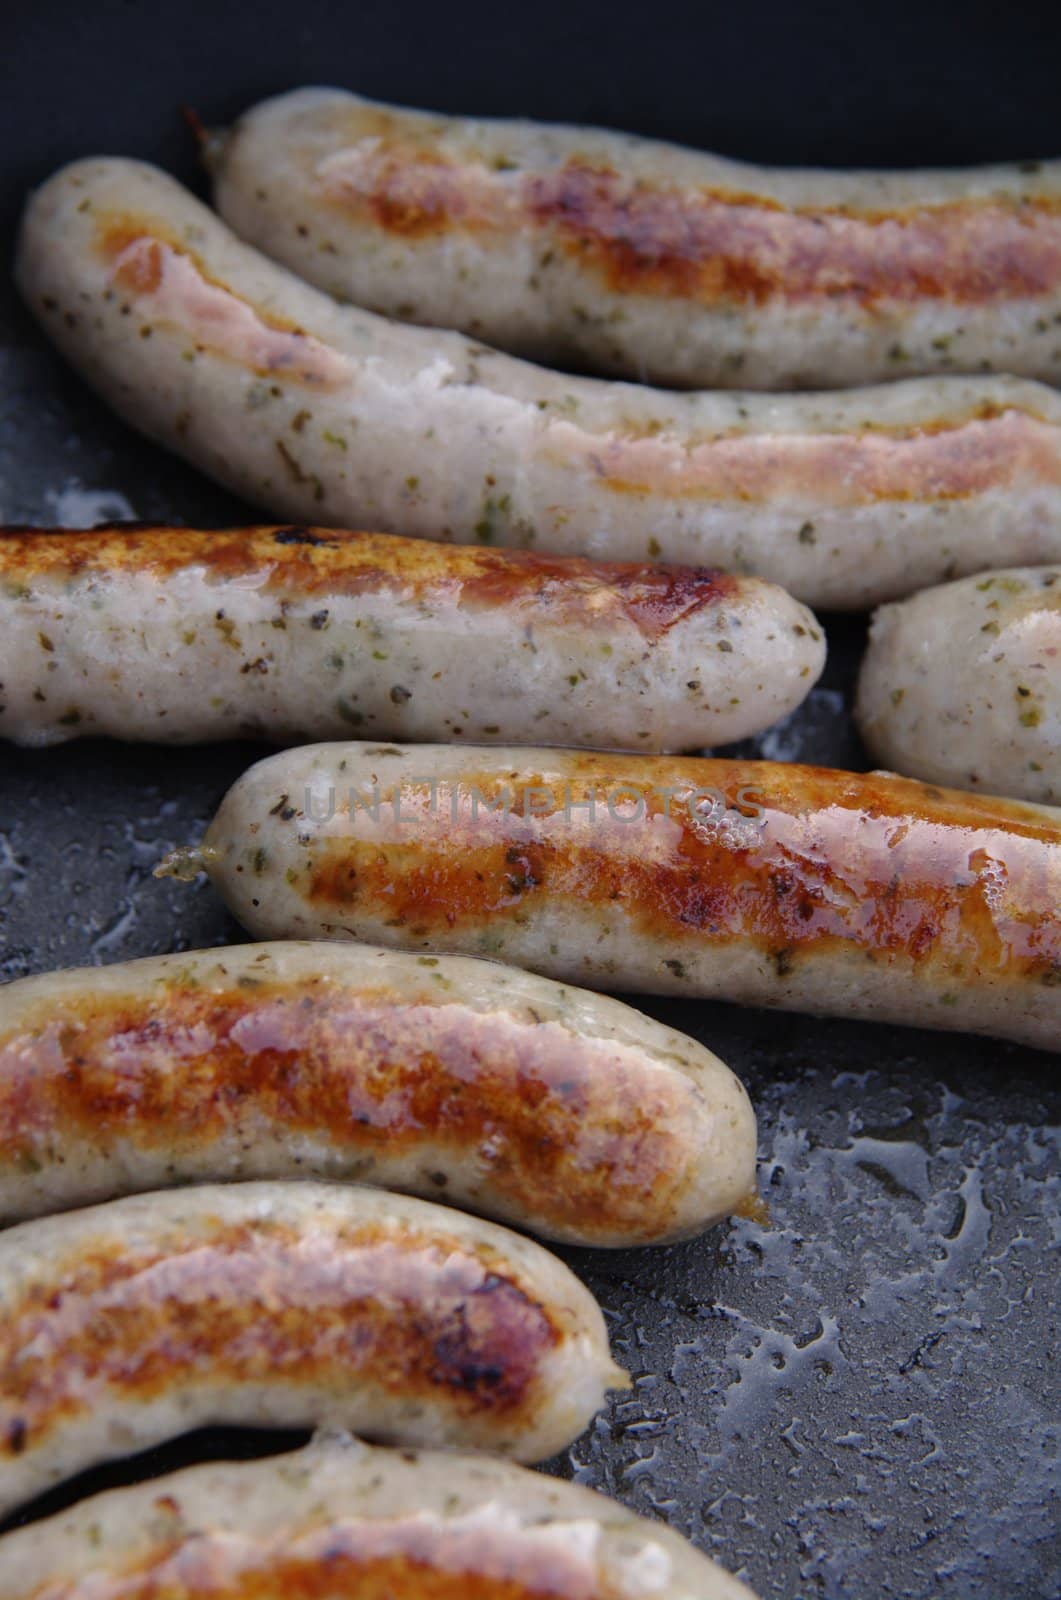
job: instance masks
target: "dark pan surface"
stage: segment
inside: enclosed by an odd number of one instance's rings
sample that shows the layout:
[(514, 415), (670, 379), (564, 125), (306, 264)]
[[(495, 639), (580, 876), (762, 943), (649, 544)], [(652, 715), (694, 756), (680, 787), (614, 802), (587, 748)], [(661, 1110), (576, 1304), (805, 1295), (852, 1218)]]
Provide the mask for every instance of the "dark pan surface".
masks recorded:
[[(987, 1041), (649, 1000), (645, 1008), (705, 1040), (742, 1074), (757, 1104), (770, 1226), (741, 1220), (687, 1246), (638, 1253), (565, 1252), (606, 1306), (617, 1354), (637, 1381), (554, 1468), (671, 1522), (770, 1597), (1054, 1597), (1059, 1591), (1056, 1326), (1059, 1102), (1054, 1058)], [(299, 4), (139, 6), (97, 4), (9, 9), (1, 155), (4, 220), (13, 220), (25, 187), (65, 159), (93, 152), (143, 155), (194, 176), (176, 107), (186, 100), (217, 121), (264, 94), (302, 82), (334, 81), (383, 97), (449, 109), (605, 122), (762, 160), (902, 164), (1061, 154), (1056, 27), (1046, 11), (923, 6), (882, 20), (796, 6), (672, 8), (669, 17), (549, 2), (524, 10)], [(241, 938), (209, 889), (153, 881), (150, 870), (166, 848), (196, 838), (227, 785), (263, 750), (244, 744), (177, 752), (91, 743), (31, 755), (0, 746), (0, 978)], [(9, 298), (0, 297), (0, 517), (70, 525), (119, 516), (213, 523), (244, 517), (244, 509), (115, 423), (53, 356)], [(808, 704), (784, 727), (747, 748), (772, 757), (865, 766), (847, 711), (864, 628), (853, 621), (830, 625), (831, 664)], [(211, 1432), (81, 1481), (80, 1492), (213, 1455), (248, 1454), (286, 1442), (271, 1436)]]

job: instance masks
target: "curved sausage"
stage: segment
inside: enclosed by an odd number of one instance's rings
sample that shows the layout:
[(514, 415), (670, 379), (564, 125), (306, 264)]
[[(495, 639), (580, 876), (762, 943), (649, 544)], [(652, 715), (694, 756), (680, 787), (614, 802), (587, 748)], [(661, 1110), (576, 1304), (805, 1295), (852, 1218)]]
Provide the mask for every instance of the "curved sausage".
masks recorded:
[(862, 737), (874, 757), (888, 766), (927, 781), (1005, 794), (1045, 804), (1061, 805), (1061, 568), (1017, 568), (972, 577), (927, 591), (875, 613), (859, 680), (856, 713)]
[(382, 105), (342, 91), (311, 88), (268, 99), (206, 145), (219, 212), (240, 235), (321, 289), (385, 315), (456, 329), (539, 360), (682, 387), (772, 389), (846, 386), (923, 373), (1004, 371), (1061, 382), (1061, 162), (905, 173), (770, 170), (600, 129), (449, 117)]
[(314, 942), (276, 943), (191, 952), (29, 978), (0, 987), (0, 1221), (14, 1220), (146, 1189), (202, 1180), (309, 1176), (352, 1179), (452, 1202), (567, 1242), (611, 1246), (657, 1243), (693, 1234), (739, 1207), (755, 1189), (755, 1117), (739, 1080), (707, 1049), (617, 1002), (487, 962)]
[(559, 1260), (521, 1236), (446, 1208), (369, 1189), (305, 1182), (210, 1186), (137, 1196), (11, 1228), (0, 1238), (0, 1514), (95, 1463), (126, 1455), (205, 1424), (303, 1427), (326, 1421), (393, 1443), (478, 1446), (530, 1462), (550, 1456), (576, 1438), (602, 1403), (605, 1389), (627, 1381), (609, 1356), (603, 1317), (589, 1293)]
[(210, 532), (165, 528), (84, 532), (0, 531), (0, 735), (38, 746), (86, 734), (178, 742), (251, 736), (283, 741), (347, 736), (354, 728), (385, 738), (547, 743), (654, 751), (727, 743), (762, 730), (799, 705), (822, 671), (826, 645), (813, 615), (783, 591), (755, 579), (644, 564), (614, 565), (307, 528), (269, 527)]
[(615, 560), (659, 560), (759, 573), (813, 605), (859, 608), (986, 566), (1061, 560), (1061, 398), (1052, 389), (1011, 379), (924, 379), (836, 396), (681, 395), (551, 373), (475, 344), (458, 334), (398, 325), (331, 300), (243, 244), (211, 213), (164, 174), (133, 162), (95, 159), (61, 170), (31, 199), (21, 227), (16, 274), (27, 302), (54, 341), (122, 416), (252, 502), (286, 518), (466, 543), (513, 545)]
[(675, 994), (993, 1034), (1057, 1050), (1061, 1043), (1061, 811), (931, 788), (887, 775), (860, 775), (771, 762), (610, 756), (571, 752), (375, 746), (355, 743), (302, 747), (257, 763), (229, 790), (198, 851), (179, 853), (161, 871), (207, 871), (233, 913), (254, 935), (360, 938), (400, 947), (488, 954), (549, 975), (604, 988)]
[(644, 1519), (589, 1489), (481, 1456), (371, 1448), (342, 1435), (318, 1437), (304, 1450), (253, 1462), (207, 1464), (97, 1497), (0, 1539), (0, 1589), (6, 1600), (205, 1600), (234, 1600), (281, 1595), (302, 1600), (356, 1600), (380, 1594), (392, 1600), (532, 1600), (547, 1594), (554, 1600), (754, 1600), (749, 1591), (660, 1522)]

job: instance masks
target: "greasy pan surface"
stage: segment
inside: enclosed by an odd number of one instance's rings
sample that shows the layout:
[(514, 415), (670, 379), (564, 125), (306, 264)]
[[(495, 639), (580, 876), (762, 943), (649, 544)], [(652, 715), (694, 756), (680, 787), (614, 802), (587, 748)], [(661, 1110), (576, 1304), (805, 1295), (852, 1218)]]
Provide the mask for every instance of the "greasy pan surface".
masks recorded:
[[(664, 1517), (768, 1597), (1052, 1597), (1061, 1579), (1048, 1444), (1058, 1406), (1049, 1243), (1057, 1209), (1059, 1095), (1051, 1057), (988, 1041), (652, 1000), (644, 1008), (704, 1040), (742, 1075), (757, 1105), (769, 1226), (743, 1219), (691, 1244), (635, 1253), (562, 1252), (604, 1303), (617, 1358), (636, 1378), (555, 1470), (611, 1492), (638, 1511)], [(207, 119), (221, 122), (260, 96), (305, 82), (334, 81), (378, 97), (449, 110), (600, 121), (757, 160), (903, 164), (982, 161), (1061, 153), (1052, 52), (987, 9), (969, 8), (959, 38), (945, 9), (918, 8), (916, 27), (890, 10), (880, 29), (845, 10), (812, 25), (802, 7), (675, 9), (667, 31), (643, 11), (617, 25), (615, 8), (536, 6), (534, 27), (493, 7), (339, 8), (303, 3), (296, 19), (272, 0), (256, 8), (252, 27), (198, 0), (175, 7), (43, 5), (20, 21), (4, 109), (2, 216), (10, 223), (25, 185), (67, 159), (99, 150), (153, 159), (193, 176), (176, 106), (191, 100)], [(0, 978), (240, 938), (211, 891), (152, 880), (151, 868), (168, 847), (198, 838), (226, 787), (265, 749), (245, 744), (179, 751), (88, 743), (33, 754), (0, 746)], [(0, 512), (4, 520), (77, 523), (123, 514), (209, 525), (252, 515), (111, 421), (12, 306), (0, 328)], [(849, 714), (863, 625), (851, 621), (829, 627), (831, 658), (822, 683), (793, 722), (741, 753), (865, 767)], [(125, 1476), (266, 1446), (251, 1435), (213, 1435), (156, 1453)], [(121, 1479), (117, 1469), (93, 1475), (92, 1488)]]

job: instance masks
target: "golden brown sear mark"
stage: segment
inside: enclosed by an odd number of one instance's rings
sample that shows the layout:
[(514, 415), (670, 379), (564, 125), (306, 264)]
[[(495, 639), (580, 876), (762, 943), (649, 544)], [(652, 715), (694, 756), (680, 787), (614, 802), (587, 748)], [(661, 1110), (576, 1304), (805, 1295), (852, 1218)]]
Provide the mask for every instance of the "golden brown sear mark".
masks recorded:
[(56, 1147), (105, 1153), (114, 1146), (164, 1152), (179, 1167), (182, 1154), (238, 1147), (264, 1127), (276, 1140), (310, 1138), (349, 1164), (394, 1159), (422, 1144), (464, 1159), (493, 1149), (486, 1188), (547, 1219), (589, 1231), (656, 1221), (663, 1234), (690, 1178), (688, 1138), (699, 1112), (696, 1090), (682, 1075), (644, 1067), (628, 1048), (574, 1037), (559, 1025), (542, 1025), (454, 1004), (403, 1006), (387, 994), (344, 995), (325, 984), (258, 981), (254, 988), (211, 994), (175, 982), (166, 991), (81, 1002), (68, 1020), (21, 1026), (0, 1040), (0, 1165), (15, 1168)]
[[(429, 802), (410, 785), (402, 787), (402, 825), (391, 839), (331, 836), (312, 841), (299, 887), (321, 912), (357, 905), (424, 936), (531, 915), (538, 903), (620, 914), (644, 935), (691, 947), (749, 941), (769, 955), (783, 979), (802, 954), (846, 945), (937, 977), (1004, 976), (1048, 982), (1061, 981), (1061, 927), (1056, 898), (1061, 831), (1022, 805), (931, 789), (916, 782), (754, 762), (643, 760), (636, 770), (581, 755), (556, 774), (467, 771), (456, 790), (438, 783), (431, 823), (417, 817)], [(642, 820), (609, 821), (604, 798), (633, 783), (644, 803)], [(596, 796), (593, 827), (573, 825)], [(716, 799), (689, 800), (711, 788), (726, 802), (725, 823)], [(504, 793), (508, 805), (493, 814), (486, 803)], [(513, 860), (519, 858), (519, 892), (513, 888)]]
[(603, 275), (611, 289), (691, 299), (703, 304), (851, 299), (868, 308), (881, 301), (937, 300), (973, 305), (1056, 293), (1061, 280), (1061, 211), (1049, 200), (972, 199), (895, 211), (857, 211), (836, 207), (789, 207), (761, 196), (706, 189), (687, 191), (628, 181), (608, 169), (570, 161), (562, 170), (529, 181), (524, 205), (535, 222), (559, 230), (569, 251)]
[(733, 434), (689, 442), (664, 435), (639, 437), (617, 434), (607, 439), (563, 422), (541, 447), (557, 461), (583, 460), (609, 490), (622, 493), (662, 494), (669, 499), (704, 498), (739, 503), (787, 502), (804, 505), (857, 506), (881, 502), (935, 502), (967, 499), (1016, 484), (1061, 485), (1061, 429), (1016, 407), (1002, 409), (988, 404), (969, 417), (902, 428), (860, 427), (849, 432), (803, 431)]
[(515, 219), (517, 199), (506, 187), (495, 184), (486, 169), (478, 164), (459, 167), (437, 151), (417, 144), (375, 136), (369, 141), (327, 159), (317, 171), (318, 190), (327, 201), (357, 216), (370, 216), (381, 228), (406, 238), (419, 238), (458, 230), (476, 232), (501, 226), (509, 218)]
[(336, 390), (348, 381), (352, 368), (347, 357), (307, 331), (241, 297), (230, 286), (210, 274), (198, 254), (153, 218), (101, 215), (97, 228), (97, 249), (109, 272), (109, 294), (125, 295), (143, 317), (147, 329), (154, 320), (179, 329), (189, 339), (188, 358), (207, 351), (248, 368), (261, 377), (283, 376), (284, 381), (323, 391)]
[[(580, 1545), (546, 1529), (489, 1528), (482, 1520), (446, 1523), (430, 1517), (397, 1517), (383, 1522), (340, 1520), (269, 1538), (199, 1533), (114, 1575), (92, 1574), (91, 1600), (242, 1600), (403, 1600), (607, 1600), (617, 1600), (618, 1590)], [(47, 1600), (76, 1600), (81, 1590), (76, 1580), (47, 1589)], [(163, 1507), (158, 1526), (164, 1529), (166, 1512)]]
[(474, 160), (463, 164), (400, 139), (354, 148), (328, 162), (319, 179), (322, 193), (335, 204), (405, 238), (536, 228), (604, 280), (610, 290), (688, 299), (700, 304), (851, 299), (868, 309), (882, 301), (938, 300), (971, 305), (1055, 294), (1061, 281), (1061, 204), (1047, 196), (988, 196), (892, 209), (858, 209), (841, 206), (791, 206), (761, 195), (710, 187), (684, 187), (627, 178), (605, 165), (573, 157), (557, 168), (540, 172), (494, 171)]
[(405, 1402), (444, 1403), (456, 1416), (516, 1419), (534, 1405), (542, 1359), (560, 1337), (547, 1312), (488, 1250), (439, 1235), (361, 1225), (314, 1211), (302, 1228), (264, 1217), (253, 1222), (201, 1221), (154, 1244), (104, 1232), (84, 1242), (75, 1257), (46, 1260), (31, 1268), (7, 1303), (0, 1333), (0, 1459), (16, 1456), (108, 1396), (143, 1403), (205, 1376), (211, 1384), (271, 1383), (342, 1388), (359, 1381)]
[(478, 552), (486, 556), (475, 575), (469, 575), (462, 586), (462, 604), (488, 607), (543, 606), (550, 617), (576, 620), (589, 629), (609, 623), (621, 612), (649, 639), (658, 638), (693, 612), (739, 598), (745, 579), (710, 568), (633, 562), (598, 563), (581, 557), (549, 557), (521, 551), (499, 552)]
[(626, 618), (648, 639), (656, 638), (694, 611), (738, 597), (744, 580), (705, 568), (547, 556), (523, 551), (498, 551), (369, 533), (287, 526), (213, 530), (142, 526), (133, 529), (119, 527), (83, 532), (23, 529), (0, 530), (0, 579), (24, 585), (41, 578), (105, 582), (121, 575), (146, 574), (161, 582), (187, 568), (201, 570), (208, 581), (218, 583), (260, 574), (260, 593), (298, 601), (301, 596), (389, 593), (415, 601), (448, 602), (470, 612), (499, 609), (535, 613), (539, 622), (566, 623), (597, 630)]

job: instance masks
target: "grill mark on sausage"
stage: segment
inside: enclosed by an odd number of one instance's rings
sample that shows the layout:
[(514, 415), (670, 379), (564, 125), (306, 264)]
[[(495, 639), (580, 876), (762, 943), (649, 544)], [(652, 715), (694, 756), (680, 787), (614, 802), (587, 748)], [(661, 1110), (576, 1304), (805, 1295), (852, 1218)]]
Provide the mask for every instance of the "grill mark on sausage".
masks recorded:
[(545, 171), (494, 170), (474, 158), (459, 162), (399, 137), (367, 141), (325, 159), (315, 170), (316, 188), (328, 202), (405, 239), (536, 230), (606, 284), (609, 290), (684, 299), (704, 306), (849, 300), (868, 310), (883, 302), (942, 301), (970, 306), (1054, 294), (1061, 283), (1061, 203), (1046, 195), (994, 195), (904, 206), (790, 205), (770, 197), (720, 186), (683, 186), (626, 177), (601, 162), (577, 156)]
[(124, 294), (145, 318), (159, 320), (185, 333), (190, 341), (189, 358), (205, 350), (250, 369), (261, 377), (282, 376), (284, 381), (320, 391), (333, 391), (346, 385), (353, 373), (349, 359), (312, 334), (240, 297), (231, 288), (210, 275), (202, 262), (186, 244), (175, 241), (154, 218), (101, 216), (97, 224), (96, 247), (109, 272), (109, 294)]
[(160, 582), (185, 569), (198, 569), (212, 584), (261, 575), (260, 593), (296, 600), (303, 596), (383, 593), (453, 604), (469, 611), (510, 610), (532, 614), (544, 621), (575, 623), (589, 630), (603, 629), (625, 619), (651, 641), (699, 609), (739, 599), (754, 586), (747, 580), (706, 568), (545, 556), (523, 551), (494, 551), (368, 533), (265, 526), (227, 530), (197, 530), (163, 527), (132, 529), (120, 526), (90, 531), (0, 530), (0, 582), (24, 584), (41, 579), (106, 582), (125, 574), (148, 574)]
[(560, 1339), (547, 1311), (488, 1248), (473, 1249), (456, 1239), (363, 1225), (315, 1211), (302, 1228), (268, 1217), (246, 1222), (196, 1219), (187, 1231), (172, 1227), (155, 1243), (101, 1230), (81, 1241), (76, 1254), (28, 1266), (7, 1300), (0, 1336), (0, 1460), (12, 1458), (110, 1397), (147, 1403), (186, 1379), (222, 1387), (248, 1382), (340, 1387), (356, 1375), (389, 1395), (445, 1404), (455, 1416), (515, 1420), (533, 1407), (542, 1358)]
[(490, 552), (491, 559), (482, 561), (478, 573), (464, 582), (461, 603), (492, 608), (520, 601), (543, 603), (551, 615), (576, 618), (590, 628), (607, 622), (623, 613), (649, 639), (659, 638), (678, 622), (697, 611), (728, 602), (738, 602), (748, 586), (741, 578), (708, 567), (688, 567), (629, 562), (601, 564), (582, 558), (549, 557), (518, 551), (504, 553)]
[(31, 1012), (0, 1040), (0, 1149), (8, 1171), (50, 1158), (49, 1151), (162, 1151), (178, 1171), (184, 1151), (196, 1158), (217, 1144), (221, 1158), (246, 1146), (264, 1125), (276, 1137), (318, 1140), (362, 1177), (378, 1159), (392, 1159), (424, 1145), (425, 1162), (440, 1150), (486, 1162), (483, 1186), (539, 1216), (587, 1230), (656, 1223), (664, 1234), (693, 1175), (689, 1141), (703, 1114), (698, 1090), (676, 1071), (660, 1071), (621, 1044), (577, 1038), (555, 1023), (532, 1023), (454, 1003), (404, 1005), (386, 990), (346, 996), (319, 979), (286, 982), (255, 978), (253, 987), (211, 993), (188, 987), (179, 975), (171, 983), (121, 997), (83, 997), (58, 1020), (52, 1003), (37, 1024)]
[[(440, 781), (433, 795), (409, 783), (402, 784), (401, 824), (362, 840), (335, 832), (310, 843), (296, 886), (320, 912), (354, 906), (422, 935), (435, 935), (532, 914), (536, 903), (621, 914), (639, 932), (696, 951), (706, 946), (749, 941), (773, 961), (779, 978), (788, 976), (802, 957), (843, 945), (944, 978), (973, 982), (980, 973), (1048, 983), (1061, 982), (1061, 929), (1056, 894), (1061, 833), (1023, 806), (872, 775), (857, 777), (806, 767), (773, 768), (752, 762), (641, 762), (637, 773), (580, 756), (558, 775), (469, 770), (456, 786)], [(610, 819), (604, 801), (635, 780), (645, 807), (643, 821)], [(694, 815), (687, 796), (714, 787), (727, 802), (726, 821)], [(527, 860), (526, 886), (514, 895), (506, 855), (516, 847)], [(487, 804), (507, 792), (508, 806), (491, 813)], [(589, 821), (586, 803), (595, 792), (597, 810)], [(747, 814), (756, 805), (763, 811), (763, 826)], [(394, 790), (380, 787), (384, 808)]]
[(530, 181), (524, 204), (537, 223), (560, 230), (568, 250), (599, 273), (613, 290), (666, 295), (706, 304), (849, 299), (868, 309), (883, 301), (937, 301), (973, 305), (1052, 294), (1061, 282), (1061, 207), (1044, 197), (1019, 201), (996, 197), (890, 210), (855, 210), (849, 207), (790, 207), (762, 196), (723, 190), (682, 190), (626, 180), (612, 170), (571, 160), (558, 172)]
[(538, 448), (556, 463), (579, 462), (593, 471), (605, 488), (621, 493), (756, 503), (776, 501), (816, 506), (852, 507), (880, 502), (932, 502), (968, 499), (1017, 484), (1061, 485), (1061, 429), (1020, 409), (986, 406), (975, 416), (899, 429), (866, 426), (851, 432), (785, 432), (734, 434), (686, 442), (662, 434), (638, 438), (620, 433), (604, 438), (562, 420), (552, 423)]
[[(122, 1572), (91, 1574), (91, 1600), (193, 1600), (340, 1600), (399, 1600), (403, 1596), (434, 1600), (618, 1600), (619, 1591), (579, 1539), (566, 1541), (563, 1529), (491, 1527), (485, 1517), (454, 1519), (448, 1524), (432, 1516), (398, 1517), (380, 1522), (339, 1519), (271, 1537), (199, 1532), (176, 1540)], [(81, 1591), (79, 1579), (48, 1586), (46, 1600), (76, 1600)], [(181, 1508), (161, 1505), (158, 1512), (160, 1532)]]

